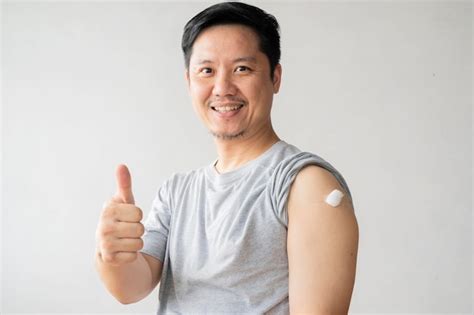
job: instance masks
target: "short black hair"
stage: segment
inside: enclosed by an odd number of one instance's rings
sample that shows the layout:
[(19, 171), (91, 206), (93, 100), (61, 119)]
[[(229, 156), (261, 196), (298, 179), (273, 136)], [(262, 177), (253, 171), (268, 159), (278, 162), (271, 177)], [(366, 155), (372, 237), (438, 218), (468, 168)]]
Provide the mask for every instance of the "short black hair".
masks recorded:
[(273, 72), (281, 57), (280, 44), (279, 24), (274, 16), (257, 7), (241, 2), (223, 2), (209, 7), (199, 13), (186, 23), (181, 44), (184, 55), (185, 69), (189, 69), (190, 58), (192, 53), (192, 47), (197, 37), (205, 28), (216, 25), (235, 24), (239, 24), (250, 27), (256, 34), (259, 39), (259, 48), (268, 58), (270, 66), (270, 76), (273, 81)]

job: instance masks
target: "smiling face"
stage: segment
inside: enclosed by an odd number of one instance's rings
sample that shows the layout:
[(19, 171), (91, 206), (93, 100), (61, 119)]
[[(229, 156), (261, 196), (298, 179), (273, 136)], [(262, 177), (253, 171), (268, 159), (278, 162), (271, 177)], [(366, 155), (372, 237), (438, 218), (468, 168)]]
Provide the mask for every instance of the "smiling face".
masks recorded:
[(264, 134), (272, 129), (270, 115), (273, 98), (273, 94), (278, 92), (280, 84), (281, 68), (279, 64), (275, 68), (273, 82), (270, 76), (270, 66), (267, 56), (258, 49), (259, 38), (251, 28), (241, 25), (231, 24), (212, 26), (203, 30), (194, 42), (188, 70), (185, 74), (194, 109), (211, 133), (219, 140), (229, 140), (241, 138), (247, 138)]

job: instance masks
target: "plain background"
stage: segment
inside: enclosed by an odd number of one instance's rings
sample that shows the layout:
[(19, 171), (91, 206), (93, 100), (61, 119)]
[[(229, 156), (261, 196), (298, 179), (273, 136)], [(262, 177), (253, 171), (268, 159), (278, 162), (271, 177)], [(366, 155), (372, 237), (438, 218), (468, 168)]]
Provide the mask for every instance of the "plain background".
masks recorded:
[[(272, 117), (276, 131), (283, 140), (324, 157), (343, 174), (352, 192), (360, 233), (356, 281), (350, 313), (470, 313), (472, 309), (472, 223), (472, 31), (473, 7), (471, 2), (390, 2), (251, 2), (276, 16), (281, 26), (283, 79), (280, 93), (275, 97)], [(138, 304), (122, 305), (107, 292), (94, 268), (95, 231), (103, 202), (115, 193), (115, 166), (125, 162), (132, 171), (134, 198), (147, 216), (156, 190), (171, 173), (186, 171), (211, 163), (216, 156), (213, 140), (192, 109), (185, 81), (180, 41), (184, 24), (193, 16), (214, 2), (40, 2), (8, 1), (2, 3), (2, 252), (2, 313), (155, 313), (158, 288)]]

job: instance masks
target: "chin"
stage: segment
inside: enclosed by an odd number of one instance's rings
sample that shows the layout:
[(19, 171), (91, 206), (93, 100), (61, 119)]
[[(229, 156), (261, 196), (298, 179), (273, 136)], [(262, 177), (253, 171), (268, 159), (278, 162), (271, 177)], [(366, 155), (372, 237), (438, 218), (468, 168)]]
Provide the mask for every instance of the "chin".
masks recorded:
[(210, 131), (210, 132), (216, 139), (223, 140), (234, 140), (241, 139), (244, 137), (245, 133), (245, 131), (241, 131), (232, 133), (228, 132), (218, 132)]

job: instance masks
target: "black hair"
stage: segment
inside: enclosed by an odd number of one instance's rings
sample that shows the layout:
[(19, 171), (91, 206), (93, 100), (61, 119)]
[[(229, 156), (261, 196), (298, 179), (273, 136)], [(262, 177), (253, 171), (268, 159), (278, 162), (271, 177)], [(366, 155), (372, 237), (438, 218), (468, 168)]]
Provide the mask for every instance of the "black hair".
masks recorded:
[(185, 69), (189, 69), (190, 58), (192, 53), (192, 47), (194, 42), (198, 36), (205, 28), (216, 25), (233, 24), (239, 24), (250, 27), (256, 34), (259, 39), (259, 49), (267, 56), (270, 66), (270, 76), (273, 81), (273, 72), (281, 57), (280, 44), (279, 24), (274, 16), (257, 7), (240, 2), (223, 2), (209, 7), (199, 13), (186, 23), (181, 44), (184, 55)]

